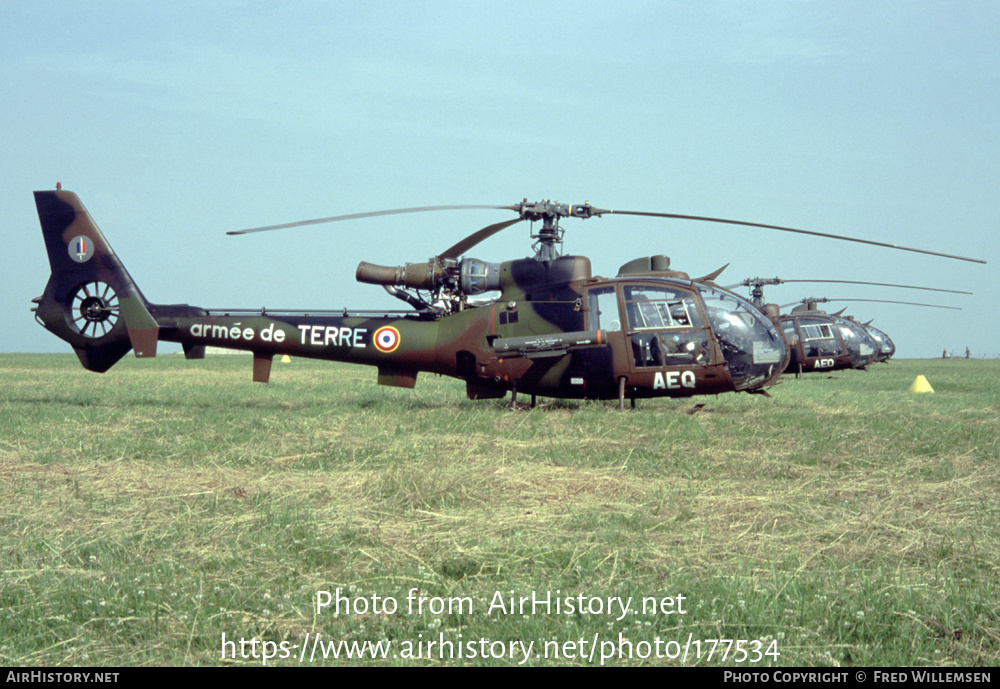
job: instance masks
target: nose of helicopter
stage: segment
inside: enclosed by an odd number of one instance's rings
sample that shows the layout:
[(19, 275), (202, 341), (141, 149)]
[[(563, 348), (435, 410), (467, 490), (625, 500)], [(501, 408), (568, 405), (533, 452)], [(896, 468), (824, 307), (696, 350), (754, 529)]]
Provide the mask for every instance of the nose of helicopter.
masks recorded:
[(710, 321), (715, 332), (736, 390), (741, 391), (754, 391), (775, 383), (788, 364), (790, 353), (782, 334), (766, 315), (743, 298), (730, 292), (702, 285), (701, 293)]
[(844, 342), (852, 361), (852, 365), (856, 368), (862, 368), (875, 361), (880, 352), (879, 345), (868, 331), (858, 324), (842, 318), (835, 317), (835, 322), (839, 325)]

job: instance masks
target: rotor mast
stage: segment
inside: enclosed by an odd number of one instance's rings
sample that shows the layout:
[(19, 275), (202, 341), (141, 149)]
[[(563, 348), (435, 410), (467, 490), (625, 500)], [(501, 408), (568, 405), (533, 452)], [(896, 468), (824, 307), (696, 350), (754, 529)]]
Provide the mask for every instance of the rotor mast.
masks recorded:
[(571, 217), (584, 219), (595, 215), (593, 207), (588, 203), (576, 206), (547, 201), (530, 203), (525, 199), (513, 208), (519, 213), (520, 218), (534, 222), (538, 220), (542, 221), (542, 227), (537, 233), (530, 236), (537, 240), (533, 246), (536, 251), (534, 259), (538, 261), (549, 261), (560, 257), (562, 248), (564, 231), (559, 225), (559, 217)]
[(746, 279), (741, 285), (751, 287), (751, 302), (759, 309), (764, 309), (764, 300), (763, 285), (774, 285), (781, 284), (781, 280), (777, 278), (758, 278)]

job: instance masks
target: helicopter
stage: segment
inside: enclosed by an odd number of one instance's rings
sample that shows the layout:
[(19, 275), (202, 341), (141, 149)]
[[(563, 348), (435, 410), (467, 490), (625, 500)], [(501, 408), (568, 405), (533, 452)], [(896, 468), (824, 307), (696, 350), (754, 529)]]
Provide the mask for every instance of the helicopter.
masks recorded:
[[(355, 214), (231, 232), (237, 234), (407, 212), (469, 208), (489, 208), (516, 212), (517, 217), (482, 228), (425, 262), (393, 267), (361, 262), (355, 279), (379, 286), (411, 307), (406, 311), (279, 311), (266, 309), (210, 309), (186, 304), (158, 305), (147, 300), (75, 193), (58, 188), (33, 193), (52, 271), (43, 295), (33, 300), (36, 321), (71, 345), (85, 369), (105, 373), (131, 349), (138, 358), (155, 357), (159, 341), (180, 343), (187, 359), (203, 359), (208, 346), (251, 351), (254, 382), (269, 382), (273, 357), (287, 355), (376, 366), (379, 384), (413, 389), (420, 371), (463, 379), (469, 399), (502, 399), (510, 392), (515, 406), (518, 393), (559, 398), (617, 399), (622, 410), (626, 398), (681, 397), (728, 392), (765, 393), (787, 367), (791, 354), (778, 327), (747, 300), (713, 283), (721, 270), (698, 279), (670, 269), (667, 256), (647, 256), (625, 263), (614, 278), (593, 277), (589, 258), (562, 254), (562, 218), (584, 219), (612, 214), (700, 220), (812, 234), (980, 262), (951, 255), (777, 226), (697, 216), (612, 210), (546, 201), (505, 206), (434, 206)], [(494, 263), (464, 256), (468, 250), (507, 227), (522, 221), (541, 222), (533, 257)]]
[[(799, 373), (820, 368), (813, 364), (813, 369), (808, 368), (809, 359), (802, 354), (806, 350), (812, 351), (818, 345), (808, 341), (809, 334), (815, 335), (816, 319), (829, 318), (838, 324), (845, 345), (852, 340), (864, 340), (859, 337), (861, 330), (875, 342), (875, 353), (871, 360), (853, 368), (863, 368), (872, 363), (886, 362), (895, 354), (896, 348), (890, 337), (884, 332), (868, 323), (859, 323), (854, 317), (842, 315), (846, 309), (828, 315), (818, 309), (816, 304), (834, 301), (860, 301), (888, 303), (957, 310), (962, 310), (958, 307), (891, 300), (808, 298), (795, 303), (791, 314), (781, 317), (781, 323), (788, 340), (795, 332), (795, 327), (791, 322), (794, 318), (798, 323), (798, 332), (801, 336), (803, 351), (793, 351), (793, 366), (797, 367)], [(860, 361), (860, 354), (852, 354), (852, 360)], [(958, 292), (955, 290), (937, 290), (935, 291)], [(803, 314), (807, 315), (809, 320), (803, 321)], [(797, 361), (803, 362), (803, 366), (796, 366)], [(849, 328), (849, 333), (845, 334), (844, 328)], [(967, 291), (957, 293), (972, 294)]]
[[(882, 287), (922, 290), (960, 294), (973, 294), (965, 291), (876, 282), (845, 280), (788, 279), (755, 277), (747, 279), (727, 288), (747, 287), (751, 288), (751, 299), (755, 305), (769, 314), (773, 321), (782, 329), (791, 352), (790, 369), (798, 375), (808, 371), (832, 371), (854, 368), (863, 369), (876, 361), (887, 361), (895, 352), (895, 345), (886, 333), (867, 324), (858, 323), (853, 317), (843, 317), (843, 310), (832, 315), (820, 310), (815, 306), (832, 300), (825, 298), (810, 298), (780, 306), (764, 304), (763, 286), (790, 283), (829, 283), (871, 285)], [(876, 299), (852, 299), (848, 301), (861, 301), (928, 306), (961, 310), (955, 307)], [(794, 305), (792, 312), (781, 315), (780, 310)]]

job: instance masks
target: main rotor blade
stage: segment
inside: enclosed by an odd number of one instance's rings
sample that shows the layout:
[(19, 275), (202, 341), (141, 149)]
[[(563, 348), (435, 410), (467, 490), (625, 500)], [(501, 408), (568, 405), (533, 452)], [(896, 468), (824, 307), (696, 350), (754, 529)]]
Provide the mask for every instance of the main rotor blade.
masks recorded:
[(833, 280), (780, 280), (784, 283), (814, 283), (818, 282), (825, 283), (854, 284), (881, 286), (887, 287), (913, 289), (970, 295), (975, 293), (964, 291), (946, 289), (884, 283), (857, 281)]
[(434, 211), (479, 209), (493, 209), (514, 210), (518, 209), (508, 206), (486, 205), (445, 205), (394, 209), (350, 214), (294, 222), (227, 232), (228, 235), (237, 235), (297, 227), (308, 225), (328, 223), (347, 220), (407, 213)]
[[(947, 289), (874, 282), (861, 281), (839, 280), (795, 279), (789, 280), (774, 278), (778, 282), (775, 284), (794, 283), (827, 283), (850, 284), (868, 285), (899, 288), (913, 289), (970, 295), (975, 294), (971, 292)], [(731, 290), (736, 287), (750, 287), (759, 284), (750, 279), (724, 288)]]
[(876, 241), (773, 225), (719, 218), (699, 216), (664, 213), (594, 209), (591, 214), (595, 215), (614, 214), (665, 218), (674, 219), (702, 221), (784, 231), (860, 243), (954, 259), (983, 264), (988, 263), (984, 260), (971, 258), (891, 244)]
[(516, 223), (521, 222), (522, 218), (516, 218), (512, 220), (496, 223), (483, 228), (467, 237), (440, 254), (440, 258), (457, 258), (465, 253), (470, 249), (502, 230)]
[(950, 306), (929, 304), (900, 301), (887, 300), (865, 299), (845, 299), (835, 298), (830, 301), (872, 302), (908, 305), (955, 310), (964, 310), (960, 307), (956, 307)]
[[(919, 303), (901, 301), (883, 300), (874, 299), (826, 298), (825, 302), (834, 301), (869, 302), (909, 305), (955, 310), (964, 310), (960, 307), (938, 305)], [(783, 309), (788, 307), (804, 303), (803, 300), (780, 306)]]

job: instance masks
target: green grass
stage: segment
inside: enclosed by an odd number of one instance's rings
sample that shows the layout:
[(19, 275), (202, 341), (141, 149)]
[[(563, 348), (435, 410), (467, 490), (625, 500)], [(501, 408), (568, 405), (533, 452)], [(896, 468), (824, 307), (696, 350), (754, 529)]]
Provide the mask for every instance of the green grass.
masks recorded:
[[(486, 644), (536, 643), (526, 664), (599, 664), (606, 645), (589, 658), (590, 644), (629, 640), (633, 657), (609, 657), (604, 664), (683, 664), (679, 657), (636, 657), (657, 646), (671, 653), (690, 639), (748, 639), (778, 652), (754, 663), (690, 654), (683, 665), (993, 666), (1000, 655), (1000, 502), (1000, 361), (895, 361), (873, 369), (784, 379), (768, 399), (743, 395), (640, 402), (638, 410), (619, 413), (613, 403), (547, 401), (532, 411), (466, 400), (461, 382), (423, 375), (414, 391), (378, 387), (373, 369), (299, 360), (275, 366), (270, 385), (252, 384), (249, 357), (223, 356), (188, 362), (177, 356), (125, 360), (103, 376), (83, 371), (72, 355), (0, 355), (0, 662), (9, 665), (260, 665), (261, 659), (222, 657), (222, 636), (296, 645), (293, 658), (268, 660), (268, 664), (298, 665), (299, 644), (319, 632), (323, 641), (394, 642), (387, 659), (307, 659), (306, 664), (517, 664), (523, 656), (442, 658), (436, 645), (428, 659), (403, 657), (416, 641)], [(551, 594), (560, 598), (634, 597), (631, 613), (521, 614), (489, 606), (512, 595)], [(317, 592), (338, 590), (365, 610), (316, 610)], [(638, 610), (642, 598), (679, 599), (685, 614)], [(934, 394), (907, 393), (916, 375), (926, 375)], [(470, 600), (472, 608), (430, 609), (447, 601)], [(423, 611), (407, 610), (410, 591), (425, 599)]]

